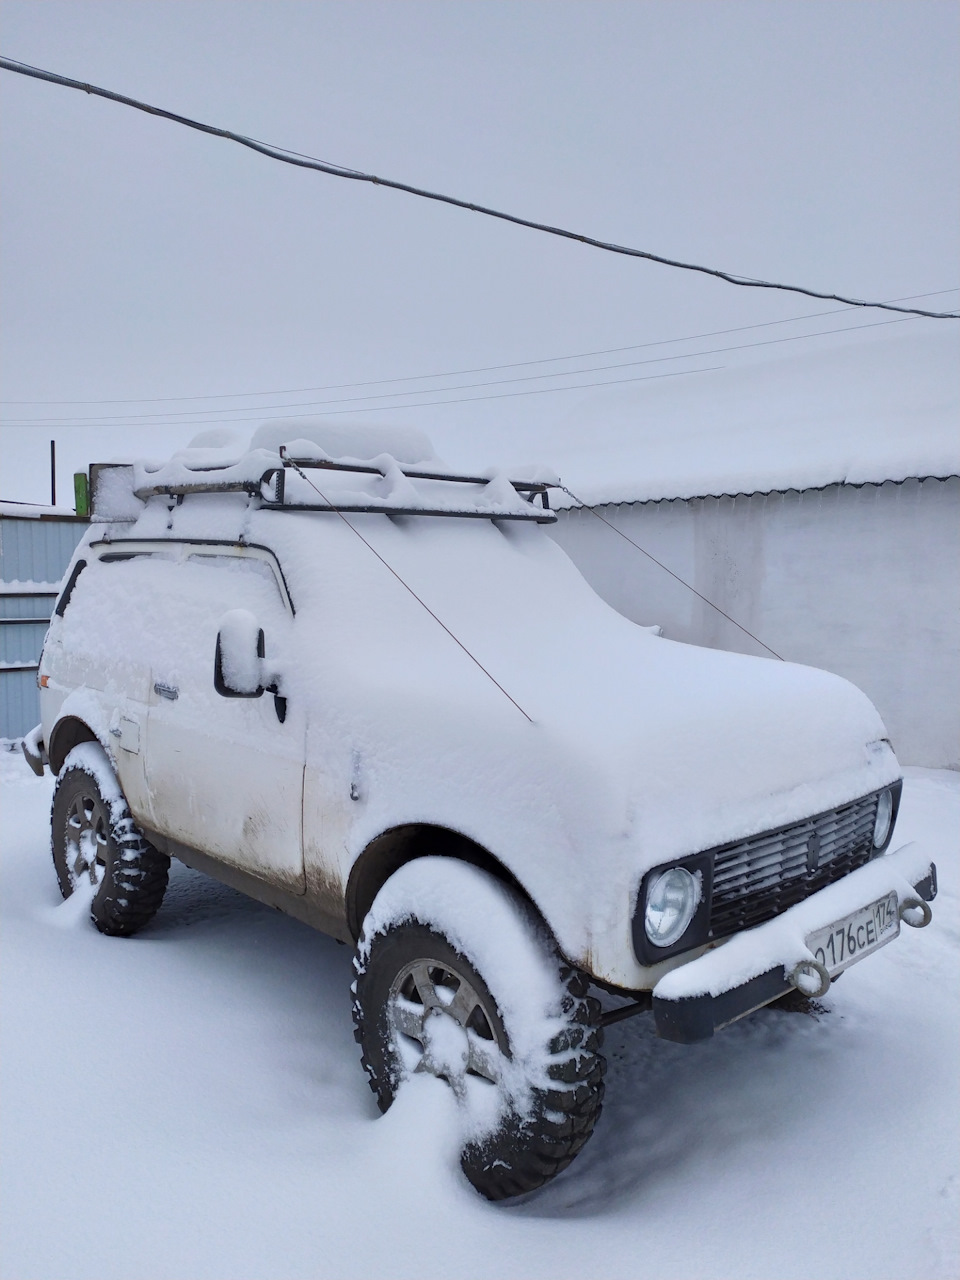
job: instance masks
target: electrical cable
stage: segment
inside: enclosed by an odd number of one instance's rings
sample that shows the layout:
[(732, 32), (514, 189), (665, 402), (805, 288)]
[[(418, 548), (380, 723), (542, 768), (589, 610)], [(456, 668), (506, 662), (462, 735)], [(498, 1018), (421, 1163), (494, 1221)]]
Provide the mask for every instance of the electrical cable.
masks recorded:
[(463, 651), (480, 670), (531, 724), (535, 723), (532, 718), (483, 665), (479, 660), (360, 532), (293, 460), (284, 460), (314, 489), (331, 510), (335, 513), (434, 620)]
[(583, 509), (587, 510), (605, 525), (639, 551), (702, 601), (730, 622), (779, 661), (786, 661), (782, 656), (678, 575), (599, 513), (595, 508), (588, 505), (568, 488), (560, 484), (558, 487)]
[[(649, 364), (701, 358), (707, 355), (727, 353), (811, 338), (909, 322), (912, 317), (899, 317), (894, 319), (847, 326), (839, 328), (699, 351), (566, 371), (560, 371), (446, 387), (424, 388), (411, 391), (391, 392), (330, 400), (225, 409), (194, 410), (159, 413), (95, 415), (80, 417), (33, 418), (6, 420), (2, 425), (74, 426), (89, 422), (102, 424), (111, 421), (138, 422), (142, 425), (200, 425), (205, 421), (216, 422), (225, 420), (221, 416), (225, 411), (254, 415), (250, 418), (236, 418), (231, 421), (254, 421), (275, 410), (286, 409), (314, 409), (375, 399), (395, 399), (423, 394), (442, 394), (446, 392), (514, 384), (520, 382), (578, 376), (588, 373), (644, 366)], [(385, 406), (369, 406), (376, 409), (412, 407), (399, 404)], [(546, 391), (568, 389), (563, 387), (540, 389)], [(603, 381), (580, 386), (605, 385)]]
[[(535, 365), (614, 354), (732, 334), (841, 314), (852, 308), (832, 308), (825, 311), (731, 328), (607, 349), (520, 361), (503, 364), (420, 375), (413, 375), (343, 384), (337, 384), (247, 392), (207, 394), (188, 396), (59, 400), (0, 400), (0, 405), (43, 406), (165, 403), (194, 401), (256, 398), (272, 395), (302, 394), (387, 385), (402, 382), (419, 381), (528, 367)], [(959, 292), (955, 287), (923, 294), (908, 296), (888, 301), (904, 301)]]
[[(382, 412), (400, 412), (408, 409), (477, 402), (494, 399), (547, 394), (604, 386), (612, 386), (641, 381), (674, 378), (711, 371), (716, 371), (727, 366), (708, 366), (701, 368), (612, 380), (605, 380), (570, 386), (546, 388), (422, 402), (406, 405), (375, 405), (352, 409), (332, 409), (324, 413), (325, 417)], [(117, 429), (124, 425), (146, 429), (154, 427), (199, 426), (212, 426), (235, 423), (248, 424), (260, 419), (247, 417), (241, 418), (218, 417), (213, 419), (171, 423), (131, 423), (127, 417), (115, 425)], [(26, 420), (22, 422), (2, 422), (0, 426), (9, 429), (21, 429), (35, 425), (49, 425), (37, 420)], [(84, 421), (61, 423), (63, 429), (93, 430)], [(273, 420), (303, 417), (300, 413), (272, 415)], [(103, 424), (104, 419), (94, 419), (98, 423)]]
[(839, 302), (852, 307), (868, 307), (939, 319), (960, 319), (960, 312), (936, 312), (852, 298), (833, 293), (742, 276), (717, 269), (673, 259), (647, 251), (600, 240), (586, 235), (394, 180), (328, 163), (261, 142), (248, 136), (200, 122), (112, 91), (0, 56), (0, 69), (56, 84), (115, 102), (213, 136), (224, 138), (281, 162), (353, 181), (369, 183), (466, 210), (616, 254), (647, 260), (666, 266), (707, 275), (741, 287), (770, 289), (794, 293), (814, 298)]

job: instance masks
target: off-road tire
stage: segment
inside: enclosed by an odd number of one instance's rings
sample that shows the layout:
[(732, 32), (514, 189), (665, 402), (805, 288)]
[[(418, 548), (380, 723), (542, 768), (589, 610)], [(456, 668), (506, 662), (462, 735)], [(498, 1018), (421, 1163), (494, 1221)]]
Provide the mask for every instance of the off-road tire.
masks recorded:
[[(134, 822), (105, 753), (96, 745), (86, 742), (69, 753), (56, 782), (51, 811), (52, 857), (62, 897), (69, 898), (83, 879), (98, 886), (91, 903), (90, 916), (99, 931), (112, 936), (130, 936), (148, 923), (159, 909), (167, 885), (170, 859), (148, 843)], [(81, 839), (95, 857), (88, 856), (81, 867)], [(114, 785), (103, 785), (106, 778)]]
[[(532, 1111), (524, 1117), (508, 1112), (497, 1131), (479, 1142), (466, 1145), (461, 1154), (461, 1167), (468, 1180), (486, 1198), (495, 1202), (536, 1190), (566, 1168), (588, 1141), (601, 1112), (605, 1061), (601, 1053), (600, 1003), (589, 995), (589, 979), (553, 952), (563, 990), (562, 1011), (564, 1026), (543, 1049), (547, 1076), (556, 1087), (535, 1087)], [(393, 927), (373, 937), (365, 963), (356, 959), (353, 1009), (355, 1037), (361, 1048), (363, 1064), (382, 1112), (388, 1109), (403, 1078), (388, 1019), (388, 999), (395, 976), (416, 958), (425, 956), (465, 977), (480, 997), (499, 1048), (510, 1057), (510, 1035), (502, 1015), (482, 976), (438, 931), (413, 920)]]

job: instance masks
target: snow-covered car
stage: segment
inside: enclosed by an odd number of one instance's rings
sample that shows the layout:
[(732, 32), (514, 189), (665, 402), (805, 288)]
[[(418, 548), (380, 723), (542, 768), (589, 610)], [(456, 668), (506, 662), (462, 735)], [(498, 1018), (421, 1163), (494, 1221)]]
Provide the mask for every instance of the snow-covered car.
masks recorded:
[(482, 1195), (501, 1200), (536, 1188), (565, 1167), (588, 1140), (602, 1106), (602, 1028), (630, 1012), (652, 1011), (659, 1036), (689, 1043), (793, 991), (819, 996), (841, 971), (930, 917), (936, 870), (916, 845), (890, 852), (902, 781), (878, 712), (844, 679), (807, 667), (675, 643), (623, 618), (598, 598), (543, 527), (555, 519), (545, 473), (468, 475), (441, 465), (420, 433), (268, 423), (241, 449), (212, 433), (164, 464), (98, 468), (95, 519), (69, 567), (40, 660), (42, 723), (24, 743), (29, 761), (58, 775), (52, 809), (52, 852), (62, 894), (88, 893), (92, 920), (104, 934), (133, 934), (160, 906), (173, 856), (356, 947), (353, 1014), (364, 1065), (383, 1110), (407, 1074), (426, 1070), (451, 1084), (466, 1119), (461, 1165)]

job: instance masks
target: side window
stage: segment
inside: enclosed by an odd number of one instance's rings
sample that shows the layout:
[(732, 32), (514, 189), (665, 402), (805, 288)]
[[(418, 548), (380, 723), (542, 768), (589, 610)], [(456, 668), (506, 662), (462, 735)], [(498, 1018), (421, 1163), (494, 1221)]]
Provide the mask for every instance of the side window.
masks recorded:
[[(273, 567), (263, 559), (226, 553), (190, 551), (177, 564), (150, 567), (155, 600), (145, 604), (150, 620), (153, 679), (177, 686), (184, 696), (191, 689), (191, 696), (221, 705), (223, 678), (217, 679), (217, 649), (232, 643), (244, 652), (240, 665), (256, 665), (257, 678), (247, 671), (248, 680), (227, 686), (278, 691), (278, 663), (283, 657), (290, 628), (290, 614)], [(251, 652), (237, 640), (236, 616), (243, 615), (255, 637)], [(256, 636), (262, 630), (264, 638), (257, 649)], [(227, 660), (227, 674), (233, 671), (233, 661)]]
[(181, 579), (191, 592), (207, 593), (224, 608), (246, 607), (264, 614), (272, 620), (280, 613), (286, 612), (287, 605), (278, 577), (270, 563), (260, 558), (215, 552), (194, 552), (190, 551), (179, 567)]
[(149, 694), (150, 670), (144, 635), (145, 621), (139, 603), (144, 594), (141, 580), (150, 562), (148, 556), (112, 562), (91, 554), (85, 560), (76, 562), (56, 607), (58, 662), (62, 662), (61, 677), (70, 686), (83, 686), (104, 691), (110, 704), (118, 698), (129, 698), (146, 703)]
[(81, 559), (75, 563), (55, 606), (54, 616), (64, 619), (66, 629), (63, 635), (72, 634), (76, 640), (79, 627), (93, 628), (89, 639), (96, 637), (109, 645), (108, 631), (115, 624), (114, 615), (123, 608), (123, 602), (129, 596), (136, 597), (135, 584), (142, 564), (153, 559), (172, 558), (169, 552), (121, 552), (117, 551)]
[(232, 571), (256, 576), (271, 584), (275, 588), (281, 603), (292, 612), (292, 605), (281, 573), (268, 561), (255, 556), (237, 556), (214, 551), (192, 551), (186, 558), (189, 563), (194, 563), (204, 567), (220, 567)]
[(59, 598), (56, 603), (54, 612), (55, 616), (62, 617), (70, 601), (79, 576), (86, 567), (87, 563), (86, 559), (80, 559), (75, 564), (67, 582), (64, 587)]

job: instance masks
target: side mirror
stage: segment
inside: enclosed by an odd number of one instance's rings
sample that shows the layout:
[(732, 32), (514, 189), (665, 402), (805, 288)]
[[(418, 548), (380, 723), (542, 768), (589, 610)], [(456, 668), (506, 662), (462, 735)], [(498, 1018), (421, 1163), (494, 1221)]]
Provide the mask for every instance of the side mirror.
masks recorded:
[(214, 684), (217, 693), (225, 697), (258, 698), (265, 692), (262, 682), (262, 661), (265, 655), (264, 633), (253, 614), (244, 609), (234, 609), (225, 614), (221, 620), (216, 642)]

